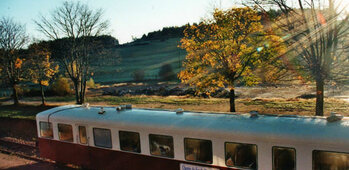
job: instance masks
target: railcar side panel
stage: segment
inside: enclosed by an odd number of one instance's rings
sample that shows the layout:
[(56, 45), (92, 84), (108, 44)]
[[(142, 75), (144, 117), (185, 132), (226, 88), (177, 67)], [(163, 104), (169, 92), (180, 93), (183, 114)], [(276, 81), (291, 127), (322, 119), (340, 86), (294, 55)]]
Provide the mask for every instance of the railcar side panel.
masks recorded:
[(66, 163), (78, 165), (85, 167), (90, 167), (90, 163), (89, 148), (88, 146), (71, 143), (63, 142), (50, 139), (40, 138), (38, 138), (39, 142), (39, 144), (40, 156), (46, 158), (53, 160), (60, 163)]
[(107, 169), (130, 170), (140, 170), (138, 169), (147, 170), (180, 170), (180, 164), (182, 163), (206, 167), (216, 168), (222, 170), (227, 170), (232, 168), (221, 167), (206, 165), (199, 164), (192, 162), (179, 161), (177, 160), (144, 155), (112, 150), (71, 143), (63, 142), (55, 140), (47, 139), (43, 138), (39, 138), (39, 142), (40, 156), (50, 159), (54, 160), (61, 163), (67, 163), (89, 168), (98, 169)]

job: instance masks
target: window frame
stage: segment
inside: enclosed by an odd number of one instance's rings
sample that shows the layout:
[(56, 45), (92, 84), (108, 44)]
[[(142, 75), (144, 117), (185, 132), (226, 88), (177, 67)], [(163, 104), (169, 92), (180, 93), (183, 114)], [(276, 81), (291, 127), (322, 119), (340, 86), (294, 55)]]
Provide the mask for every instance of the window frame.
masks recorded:
[[(105, 148), (109, 149), (113, 148), (112, 138), (112, 134), (111, 129), (105, 128), (93, 127), (92, 134), (93, 132), (94, 146), (101, 148)], [(108, 146), (100, 146), (96, 145), (95, 130), (96, 129), (100, 129), (109, 131), (110, 135), (110, 142), (111, 146), (110, 147)]]
[[(174, 140), (173, 136), (168, 135), (154, 134), (150, 134), (148, 135), (149, 147), (150, 155), (160, 157), (169, 158), (173, 158), (175, 157), (174, 146)], [(152, 145), (150, 137), (151, 135), (156, 136), (166, 137), (170, 137), (172, 140), (172, 144), (173, 148), (170, 149), (173, 149), (173, 156), (165, 156), (152, 154), (151, 149), (151, 145)]]
[(226, 142), (228, 141), (224, 142), (224, 161), (226, 166), (228, 167), (242, 169), (246, 169), (246, 167), (237, 166), (233, 166), (227, 165), (226, 154), (227, 153), (226, 146), (227, 143), (237, 144), (250, 145), (255, 145), (256, 147), (256, 169), (254, 170), (258, 170), (258, 164), (259, 166), (258, 159), (258, 145), (256, 144), (247, 143), (235, 142)]
[[(78, 139), (77, 140), (79, 144), (84, 145), (89, 145), (88, 129), (89, 128), (85, 125), (77, 125), (78, 133)], [(86, 143), (81, 143), (80, 131), (80, 127), (84, 127), (85, 128), (86, 138)]]
[[(52, 122), (44, 121), (39, 121), (39, 126), (40, 136), (41, 138), (50, 139), (54, 139), (54, 135), (53, 124)], [(50, 125), (52, 133), (52, 137), (43, 136), (41, 132), (41, 123), (46, 123)]]
[(295, 161), (294, 164), (295, 170), (297, 170), (297, 153), (296, 148), (291, 147), (277, 146), (273, 146), (272, 149), (272, 170), (275, 170), (274, 163), (274, 154), (273, 149), (276, 148), (290, 149), (294, 150), (295, 158), (294, 156), (295, 160), (294, 158)]
[[(131, 131), (119, 130), (118, 133), (120, 150), (123, 151), (133, 153), (140, 153), (138, 154), (142, 153), (141, 142), (141, 137), (139, 132)], [(131, 151), (122, 149), (121, 144), (122, 146), (121, 141), (121, 137), (120, 132), (134, 133), (138, 134), (139, 144), (139, 152), (135, 151)]]
[[(213, 164), (213, 154), (214, 156), (213, 151), (213, 147), (212, 140), (207, 139), (193, 138), (188, 137), (184, 137), (183, 139), (184, 155), (184, 160), (187, 161), (199, 163), (208, 164)], [(186, 159), (186, 148), (185, 141), (186, 139), (199, 140), (205, 141), (209, 141), (209, 142), (211, 145), (211, 159), (210, 163), (205, 162), (201, 161), (197, 161), (189, 160)]]
[(336, 151), (322, 150), (318, 150), (314, 149), (313, 151), (312, 149), (312, 170), (314, 170), (315, 166), (313, 165), (315, 165), (315, 161), (314, 156), (315, 156), (314, 152), (318, 151), (323, 152), (335, 153), (342, 154), (348, 154), (349, 156), (349, 152), (340, 152)]
[[(74, 133), (73, 130), (74, 132), (73, 127), (71, 124), (61, 123), (57, 123), (57, 128), (58, 136), (58, 140), (61, 141), (65, 142), (74, 143)], [(60, 125), (69, 126), (71, 127), (72, 139), (72, 141), (68, 140), (62, 140), (61, 138), (59, 129), (61, 129), (59, 127)]]

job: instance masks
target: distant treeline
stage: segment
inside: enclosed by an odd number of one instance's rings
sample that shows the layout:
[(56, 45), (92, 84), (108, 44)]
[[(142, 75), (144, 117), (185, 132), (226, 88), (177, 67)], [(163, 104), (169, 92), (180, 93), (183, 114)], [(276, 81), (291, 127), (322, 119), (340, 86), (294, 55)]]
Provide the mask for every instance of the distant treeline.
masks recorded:
[[(132, 45), (144, 45), (142, 44), (138, 44), (146, 41), (158, 40), (163, 41), (170, 38), (181, 38), (185, 35), (183, 33), (186, 27), (190, 26), (189, 22), (188, 24), (178, 27), (179, 26), (165, 27), (161, 30), (150, 32), (147, 34), (142, 34), (144, 35), (140, 38), (133, 38), (133, 42), (130, 43), (137, 43)], [(259, 12), (259, 16), (260, 14), (262, 17), (261, 21), (263, 25), (266, 25), (270, 20), (274, 20), (276, 18), (280, 15), (281, 15), (281, 11), (279, 10), (275, 10), (271, 9), (271, 10), (264, 12)], [(192, 24), (195, 25), (197, 25), (197, 23)]]
[(183, 32), (185, 29), (189, 24), (178, 27), (177, 26), (171, 27), (165, 27), (161, 30), (150, 32), (147, 34), (143, 34), (143, 36), (141, 38), (137, 39), (138, 38), (133, 39), (135, 43), (136, 42), (143, 41), (160, 40), (165, 40), (171, 38), (181, 38), (184, 36), (183, 33)]

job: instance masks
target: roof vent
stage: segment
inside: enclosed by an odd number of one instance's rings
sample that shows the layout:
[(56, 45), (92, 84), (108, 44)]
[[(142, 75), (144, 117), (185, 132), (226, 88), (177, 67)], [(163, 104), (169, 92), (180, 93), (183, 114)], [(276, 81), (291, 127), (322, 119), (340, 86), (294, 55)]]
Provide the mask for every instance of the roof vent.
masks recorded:
[(122, 111), (123, 110), (122, 106), (117, 106), (116, 109), (118, 111)]
[(132, 105), (119, 105), (121, 106), (117, 106), (116, 109), (118, 111), (126, 110), (131, 109), (132, 109)]
[(89, 103), (85, 103), (81, 105), (83, 106), (81, 107), (89, 109), (90, 107), (89, 108)]
[(132, 109), (132, 105), (131, 104), (127, 104), (129, 105), (126, 105), (126, 109)]
[(250, 114), (250, 118), (255, 118), (259, 116), (259, 115), (258, 111), (250, 111), (249, 114)]
[(103, 108), (104, 107), (101, 107), (99, 112), (97, 113), (100, 114), (104, 114), (105, 112)]
[(343, 115), (335, 113), (336, 112), (331, 112), (331, 114), (328, 118), (327, 116), (327, 120), (328, 122), (332, 122), (339, 121), (343, 119)]
[(183, 114), (184, 110), (185, 109), (179, 108), (175, 110), (176, 114)]

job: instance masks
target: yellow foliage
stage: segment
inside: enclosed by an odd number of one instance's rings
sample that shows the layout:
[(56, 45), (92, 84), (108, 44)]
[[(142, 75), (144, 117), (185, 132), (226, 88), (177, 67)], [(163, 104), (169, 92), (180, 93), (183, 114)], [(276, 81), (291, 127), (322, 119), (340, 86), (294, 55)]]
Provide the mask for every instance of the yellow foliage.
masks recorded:
[(49, 85), (49, 81), (47, 80), (43, 80), (39, 83), (42, 85), (47, 86)]
[(186, 28), (180, 47), (187, 51), (186, 59), (183, 63), (184, 69), (178, 75), (182, 82), (195, 86), (202, 91), (212, 90), (221, 87), (227, 86), (233, 88), (236, 81), (242, 81), (247, 85), (256, 85), (261, 80), (254, 74), (253, 69), (269, 64), (265, 61), (276, 59), (285, 51), (282, 38), (274, 35), (270, 36), (266, 34), (260, 21), (261, 17), (258, 12), (250, 8), (246, 7), (244, 8), (234, 8), (225, 11), (221, 10), (216, 10), (213, 14), (213, 19), (205, 20), (198, 25), (193, 25)]
[(35, 44), (31, 47), (32, 49), (30, 56), (31, 62), (31, 66), (29, 70), (29, 74), (31, 78), (33, 83), (39, 84), (41, 85), (48, 86), (51, 79), (59, 70), (59, 66), (56, 64), (55, 66), (54, 64), (50, 59), (50, 52), (48, 52), (45, 48), (40, 46), (36, 44)]
[(15, 68), (18, 69), (20, 69), (21, 68), (23, 63), (23, 59), (17, 58), (16, 59), (15, 64)]

